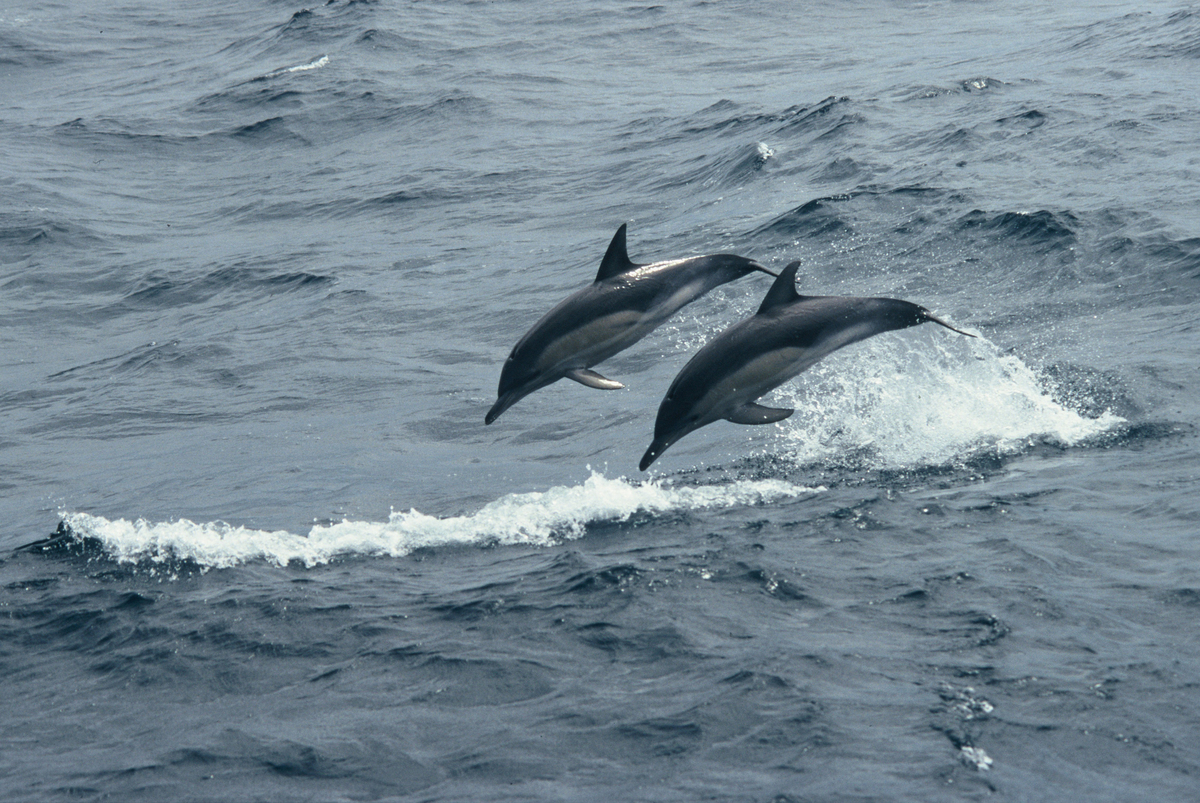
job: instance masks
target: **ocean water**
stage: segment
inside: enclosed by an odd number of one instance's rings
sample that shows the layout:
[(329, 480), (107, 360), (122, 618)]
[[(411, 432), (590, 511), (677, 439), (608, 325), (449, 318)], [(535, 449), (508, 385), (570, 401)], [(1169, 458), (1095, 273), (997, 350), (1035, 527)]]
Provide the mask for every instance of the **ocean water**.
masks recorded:
[[(0, 11), (0, 800), (160, 801), (563, 800), (725, 801), (1200, 800), (1200, 453), (1200, 10), (1182, 3), (865, 3), (361, 2), (155, 5), (15, 1)], [(637, 471), (665, 387), (700, 345), (756, 308), (771, 281), (758, 273), (717, 289), (599, 369), (628, 388), (604, 393), (565, 380), (538, 391), (484, 427), (507, 352), (544, 311), (592, 279), (610, 237), (625, 222), (635, 262), (727, 251), (779, 268), (800, 258), (802, 293), (904, 297), (979, 335), (975, 340), (929, 325), (883, 335), (841, 350), (764, 400), (797, 413), (764, 428), (720, 422), (689, 435), (644, 473)]]

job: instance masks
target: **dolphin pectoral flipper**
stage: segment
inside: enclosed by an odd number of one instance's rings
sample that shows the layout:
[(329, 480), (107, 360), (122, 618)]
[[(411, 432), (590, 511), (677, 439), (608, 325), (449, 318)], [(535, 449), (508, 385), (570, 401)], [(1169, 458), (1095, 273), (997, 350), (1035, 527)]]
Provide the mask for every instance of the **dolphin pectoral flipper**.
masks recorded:
[(599, 389), (608, 390), (621, 389), (625, 387), (622, 383), (607, 378), (594, 371), (587, 369), (578, 368), (566, 372), (564, 376), (588, 387)]
[(726, 418), (733, 423), (749, 425), (757, 425), (774, 423), (786, 419), (794, 413), (794, 409), (766, 407), (753, 402), (749, 402), (731, 412)]

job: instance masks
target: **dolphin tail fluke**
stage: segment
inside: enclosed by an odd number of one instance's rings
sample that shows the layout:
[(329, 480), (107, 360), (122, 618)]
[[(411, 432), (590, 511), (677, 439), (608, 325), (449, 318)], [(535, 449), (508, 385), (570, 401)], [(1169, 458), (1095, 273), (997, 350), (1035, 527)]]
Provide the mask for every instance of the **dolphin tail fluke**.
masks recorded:
[(925, 309), (923, 312), (924, 318), (928, 321), (938, 324), (946, 328), (969, 337), (977, 337), (977, 335), (967, 332), (952, 325), (936, 317)]
[(792, 415), (795, 410), (787, 408), (773, 408), (749, 402), (736, 409), (727, 416), (726, 420), (739, 424), (752, 425), (758, 425), (774, 423), (785, 419)]
[(590, 369), (574, 369), (566, 372), (565, 376), (588, 387), (605, 390), (621, 389), (625, 387), (622, 383), (609, 379)]

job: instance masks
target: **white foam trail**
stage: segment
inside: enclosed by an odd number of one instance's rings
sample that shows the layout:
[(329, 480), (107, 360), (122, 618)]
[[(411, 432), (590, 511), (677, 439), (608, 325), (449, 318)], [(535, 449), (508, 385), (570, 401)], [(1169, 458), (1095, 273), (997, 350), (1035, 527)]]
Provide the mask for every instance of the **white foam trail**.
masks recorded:
[(286, 74), (307, 71), (317, 69), (326, 66), (330, 60), (327, 55), (323, 55), (317, 59), (306, 64), (277, 69), (265, 75), (264, 78), (271, 78)]
[(786, 455), (801, 464), (852, 452), (868, 452), (880, 468), (946, 464), (985, 451), (1014, 453), (1043, 438), (1068, 447), (1118, 426), (1125, 420), (1109, 412), (1091, 420), (1057, 403), (1039, 383), (1037, 375), (1016, 356), (1003, 354), (987, 339), (940, 338), (935, 330), (932, 339), (882, 336), (826, 360), (782, 389), (778, 395), (797, 412), (780, 426), (786, 443)]
[(677, 488), (655, 481), (632, 483), (623, 478), (609, 479), (594, 472), (583, 484), (572, 486), (556, 486), (544, 492), (506, 495), (468, 516), (438, 518), (415, 511), (393, 512), (386, 523), (349, 521), (313, 527), (307, 536), (237, 527), (221, 522), (196, 523), (186, 520), (167, 522), (111, 520), (85, 513), (67, 513), (62, 517), (77, 535), (98, 539), (110, 556), (122, 562), (192, 560), (206, 568), (222, 568), (259, 560), (285, 565), (295, 561), (310, 567), (347, 555), (403, 556), (420, 547), (455, 545), (510, 544), (548, 545), (562, 539), (580, 537), (588, 524), (623, 521), (640, 512), (659, 514), (680, 510), (751, 505), (823, 491), (777, 480), (739, 481), (727, 485)]

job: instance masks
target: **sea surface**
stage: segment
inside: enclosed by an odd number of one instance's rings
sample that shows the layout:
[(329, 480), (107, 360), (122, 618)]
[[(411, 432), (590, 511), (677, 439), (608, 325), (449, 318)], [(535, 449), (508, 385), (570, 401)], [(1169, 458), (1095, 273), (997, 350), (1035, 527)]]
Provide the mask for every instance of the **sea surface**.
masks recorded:
[[(1200, 801), (1200, 7), (1172, 2), (583, 2), (352, 0), (165, 3), (15, 0), (0, 7), (0, 793), (2, 801)], [(769, 427), (716, 422), (678, 442), (646, 473), (638, 471), (665, 388), (698, 347), (756, 309), (772, 280), (757, 273), (714, 290), (598, 370), (628, 387), (602, 392), (565, 380), (535, 392), (485, 427), (504, 358), (542, 313), (590, 281), (621, 223), (637, 263), (730, 251), (777, 269), (799, 258), (801, 293), (903, 297), (979, 336), (923, 325), (845, 347), (763, 400), (797, 412)]]

